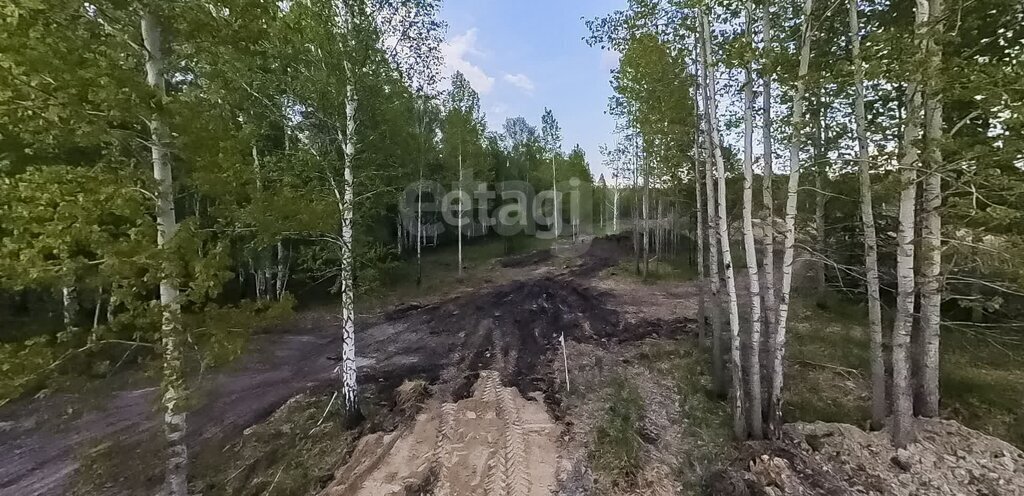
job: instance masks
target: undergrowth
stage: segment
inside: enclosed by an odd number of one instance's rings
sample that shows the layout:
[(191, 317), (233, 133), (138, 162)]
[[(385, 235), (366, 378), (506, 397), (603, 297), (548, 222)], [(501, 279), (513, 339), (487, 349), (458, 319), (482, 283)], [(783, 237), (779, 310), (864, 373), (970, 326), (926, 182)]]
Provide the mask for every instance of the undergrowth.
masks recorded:
[(643, 418), (644, 406), (643, 399), (637, 389), (623, 375), (617, 375), (610, 382), (607, 398), (607, 407), (603, 417), (595, 428), (590, 459), (593, 468), (614, 487), (633, 484), (637, 478), (642, 468), (641, 458), (643, 443), (639, 429)]
[[(870, 414), (870, 372), (869, 339), (864, 307), (831, 298), (824, 309), (807, 298), (795, 299), (791, 315), (787, 367), (786, 420), (840, 422), (866, 427)], [(940, 354), (941, 417), (958, 421), (967, 426), (1024, 448), (1024, 347), (1019, 338), (1004, 332), (955, 327), (943, 327)]]

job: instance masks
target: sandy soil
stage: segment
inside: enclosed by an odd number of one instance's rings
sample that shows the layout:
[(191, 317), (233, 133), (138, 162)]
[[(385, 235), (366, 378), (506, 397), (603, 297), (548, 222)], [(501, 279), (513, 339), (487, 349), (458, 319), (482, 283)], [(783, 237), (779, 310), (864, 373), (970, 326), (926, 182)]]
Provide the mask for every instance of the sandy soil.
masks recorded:
[(334, 481), (320, 496), (397, 496), (414, 493), (416, 488), (431, 487), (434, 494), (460, 496), (484, 494), (495, 495), (535, 496), (550, 495), (555, 487), (558, 461), (560, 428), (551, 418), (542, 402), (525, 400), (515, 388), (500, 387), (501, 375), (495, 371), (483, 371), (473, 388), (473, 396), (454, 403), (434, 404), (420, 413), (414, 423), (393, 432), (370, 435), (361, 440), (349, 462), (336, 472)]

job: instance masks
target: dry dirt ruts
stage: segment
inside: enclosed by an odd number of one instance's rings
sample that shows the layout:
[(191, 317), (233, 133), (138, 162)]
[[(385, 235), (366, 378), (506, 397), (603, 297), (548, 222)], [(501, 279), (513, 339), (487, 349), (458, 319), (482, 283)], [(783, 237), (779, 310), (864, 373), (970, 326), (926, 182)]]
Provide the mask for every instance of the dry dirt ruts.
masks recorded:
[(863, 495), (924, 496), (1024, 496), (1024, 453), (1007, 443), (965, 427), (953, 421), (917, 419), (918, 442), (898, 451), (890, 446), (889, 432), (866, 432), (847, 424), (797, 423), (785, 425), (783, 441), (750, 443), (731, 468), (713, 475), (710, 480), (712, 495), (780, 495), (819, 496)]
[(542, 403), (524, 399), (515, 388), (501, 386), (497, 371), (482, 371), (473, 388), (473, 395), (456, 403), (433, 404), (419, 414), (415, 422), (390, 433), (373, 434), (362, 439), (347, 464), (337, 470), (334, 480), (320, 496), (396, 496), (426, 492), (439, 495), (462, 496), (485, 494), (491, 495), (534, 496), (550, 495), (556, 483), (559, 426), (555, 424)]

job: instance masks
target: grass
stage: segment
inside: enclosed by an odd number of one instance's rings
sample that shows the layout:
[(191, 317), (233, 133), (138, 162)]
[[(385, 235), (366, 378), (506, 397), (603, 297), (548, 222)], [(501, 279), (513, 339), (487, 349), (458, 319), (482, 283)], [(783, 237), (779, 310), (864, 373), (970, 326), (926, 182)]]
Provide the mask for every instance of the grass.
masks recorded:
[(580, 425), (586, 426), (588, 459), (597, 480), (593, 494), (701, 494), (704, 475), (728, 461), (732, 452), (728, 405), (707, 395), (710, 379), (707, 374), (704, 354), (694, 341), (685, 339), (676, 341), (652, 340), (627, 344), (589, 356), (577, 356), (574, 371), (579, 379), (579, 385), (571, 396), (571, 411)]
[(643, 467), (641, 458), (643, 447), (643, 442), (639, 428), (643, 419), (644, 409), (643, 399), (636, 387), (621, 375), (617, 375), (610, 382), (607, 398), (607, 407), (604, 415), (594, 429), (593, 444), (589, 459), (593, 468), (613, 487), (631, 485), (636, 481)]
[[(422, 255), (422, 271), (421, 284), (417, 286), (417, 260), (414, 252), (397, 265), (387, 276), (379, 298), (383, 304), (396, 303), (435, 295), (458, 286), (489, 281), (492, 276), (490, 269), (494, 260), (505, 257), (505, 237), (486, 237), (463, 244), (464, 275), (459, 279), (457, 258), (458, 250), (457, 245), (446, 245), (435, 248), (424, 248)], [(525, 253), (551, 247), (552, 241), (529, 236), (515, 237), (510, 255)]]
[[(788, 352), (786, 417), (791, 420), (843, 422), (865, 427), (870, 415), (870, 384), (869, 341), (863, 307), (831, 299), (825, 311), (805, 298), (795, 300), (791, 316)], [(943, 328), (940, 361), (941, 417), (956, 420), (967, 426), (1024, 448), (1024, 345), (1007, 339), (1006, 335), (998, 332)]]
[(338, 403), (333, 404), (335, 411), (323, 416), (330, 397), (302, 395), (289, 402), (266, 421), (247, 430), (243, 438), (220, 453), (197, 462), (196, 493), (212, 495), (278, 495), (317, 494), (333, 476), (334, 469), (343, 462), (354, 447), (355, 441), (354, 433), (344, 428), (341, 416), (337, 414)]
[(697, 276), (696, 268), (691, 266), (685, 253), (677, 256), (669, 256), (663, 255), (663, 259), (652, 261), (649, 265), (649, 269), (646, 279), (642, 275), (637, 273), (636, 266), (636, 259), (632, 257), (625, 257), (612, 271), (649, 284), (661, 282), (682, 282), (695, 280)]

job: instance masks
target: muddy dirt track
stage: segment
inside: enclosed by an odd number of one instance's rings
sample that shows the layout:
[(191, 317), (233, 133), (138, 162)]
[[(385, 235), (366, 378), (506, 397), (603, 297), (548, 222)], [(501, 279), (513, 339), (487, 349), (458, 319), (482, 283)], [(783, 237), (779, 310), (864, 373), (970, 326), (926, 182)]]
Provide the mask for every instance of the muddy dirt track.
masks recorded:
[[(606, 343), (687, 332), (689, 321), (637, 321), (608, 306), (608, 296), (588, 285), (588, 278), (615, 263), (628, 244), (628, 238), (596, 239), (575, 267), (550, 274), (489, 286), (435, 304), (403, 306), (361, 323), (357, 337), (360, 377), (366, 401), (389, 402), (394, 388), (407, 378), (418, 377), (449, 386), (446, 401), (468, 398), (481, 370), (498, 370), (503, 383), (516, 386), (524, 396), (546, 389), (545, 382), (551, 380), (538, 369), (548, 355), (556, 352), (562, 332), (567, 340)], [(64, 495), (72, 485), (81, 455), (102, 444), (128, 454), (158, 440), (159, 415), (155, 409), (158, 390), (150, 380), (140, 379), (131, 387), (122, 386), (104, 399), (62, 394), (19, 402), (0, 409), (0, 495)], [(217, 449), (237, 438), (244, 429), (265, 419), (293, 395), (312, 389), (332, 387), (337, 379), (332, 374), (335, 365), (326, 357), (340, 348), (339, 328), (331, 315), (306, 313), (286, 327), (255, 337), (248, 352), (235, 363), (202, 379), (195, 395), (196, 408), (190, 413), (188, 442), (193, 456), (204, 450)], [(129, 494), (126, 488), (108, 487), (104, 494)], [(150, 477), (154, 490), (160, 482), (159, 472)]]

